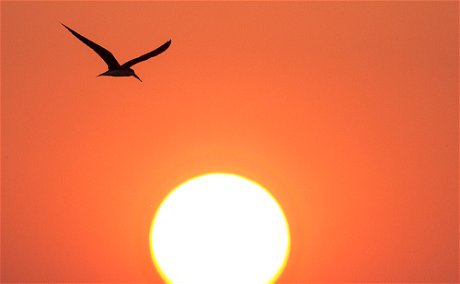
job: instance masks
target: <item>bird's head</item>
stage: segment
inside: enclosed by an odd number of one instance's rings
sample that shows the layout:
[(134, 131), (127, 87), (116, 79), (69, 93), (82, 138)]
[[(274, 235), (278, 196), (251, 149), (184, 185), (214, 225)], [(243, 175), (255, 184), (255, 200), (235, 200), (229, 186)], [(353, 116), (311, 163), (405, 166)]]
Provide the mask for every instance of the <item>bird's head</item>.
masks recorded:
[(137, 75), (133, 69), (129, 68), (129, 71), (131, 71), (132, 75), (133, 76), (137, 79), (142, 82), (142, 81)]

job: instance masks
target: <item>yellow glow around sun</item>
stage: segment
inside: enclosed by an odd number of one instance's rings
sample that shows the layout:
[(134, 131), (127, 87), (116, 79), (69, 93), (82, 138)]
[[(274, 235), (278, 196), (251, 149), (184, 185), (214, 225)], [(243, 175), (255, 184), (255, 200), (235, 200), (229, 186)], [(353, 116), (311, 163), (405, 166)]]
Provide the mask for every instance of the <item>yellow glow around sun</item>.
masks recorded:
[(288, 225), (281, 208), (269, 192), (257, 184), (245, 178), (231, 174), (214, 173), (196, 177), (175, 188), (165, 199), (157, 211), (150, 230), (150, 248), (154, 264), (166, 282), (175, 283), (270, 283), (275, 281), (286, 264), (289, 252), (290, 240)]

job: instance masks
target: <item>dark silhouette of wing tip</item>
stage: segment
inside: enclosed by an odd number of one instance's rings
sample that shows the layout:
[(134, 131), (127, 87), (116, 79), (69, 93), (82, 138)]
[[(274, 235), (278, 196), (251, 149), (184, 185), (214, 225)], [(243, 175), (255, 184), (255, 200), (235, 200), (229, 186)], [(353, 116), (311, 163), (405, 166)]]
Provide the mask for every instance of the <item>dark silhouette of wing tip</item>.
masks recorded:
[(165, 50), (168, 49), (172, 42), (172, 41), (170, 38), (169, 40), (162, 44), (159, 48), (164, 48)]
[(172, 41), (170, 38), (168, 41), (163, 44), (163, 45), (165, 48), (165, 50), (168, 49), (172, 42)]

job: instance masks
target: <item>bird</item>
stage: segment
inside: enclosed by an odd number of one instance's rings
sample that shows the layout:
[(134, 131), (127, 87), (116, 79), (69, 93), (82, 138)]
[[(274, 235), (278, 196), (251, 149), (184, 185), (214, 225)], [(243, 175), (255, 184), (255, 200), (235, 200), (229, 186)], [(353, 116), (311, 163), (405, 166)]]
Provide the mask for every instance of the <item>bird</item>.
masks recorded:
[(136, 64), (142, 62), (160, 54), (167, 50), (171, 44), (171, 39), (156, 49), (145, 54), (130, 60), (121, 65), (110, 51), (83, 36), (62, 23), (61, 24), (77, 38), (89, 47), (101, 57), (108, 66), (108, 71), (100, 74), (97, 76), (133, 76), (142, 82), (142, 81), (131, 67)]

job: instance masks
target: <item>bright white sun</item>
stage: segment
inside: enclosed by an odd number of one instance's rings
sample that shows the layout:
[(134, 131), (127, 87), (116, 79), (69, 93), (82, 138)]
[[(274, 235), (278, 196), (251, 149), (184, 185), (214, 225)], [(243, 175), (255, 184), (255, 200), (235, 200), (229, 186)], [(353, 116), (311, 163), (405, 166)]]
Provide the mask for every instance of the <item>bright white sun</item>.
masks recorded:
[(155, 214), (150, 231), (150, 248), (154, 264), (166, 282), (175, 283), (270, 283), (275, 281), (286, 264), (289, 252), (290, 240), (288, 225), (282, 210), (270, 193), (259, 185), (245, 178), (231, 174), (214, 173), (200, 176), (187, 181), (176, 188), (167, 196)]

